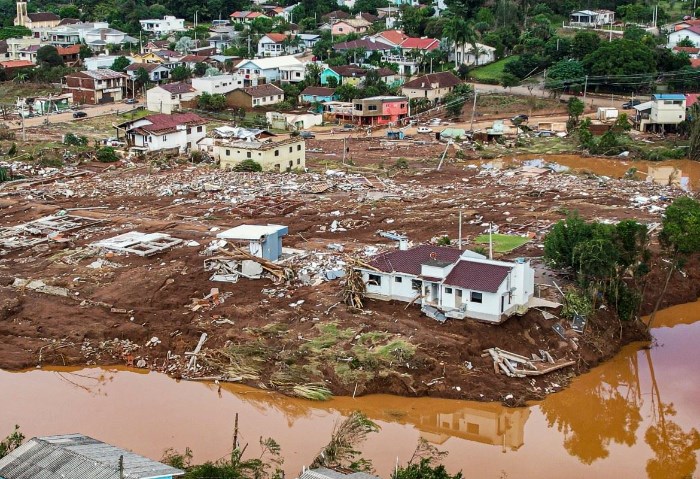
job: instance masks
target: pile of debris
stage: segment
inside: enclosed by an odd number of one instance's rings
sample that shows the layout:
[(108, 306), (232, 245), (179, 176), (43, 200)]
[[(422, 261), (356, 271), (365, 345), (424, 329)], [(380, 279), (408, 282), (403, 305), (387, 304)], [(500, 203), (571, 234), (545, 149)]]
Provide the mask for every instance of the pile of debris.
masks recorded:
[(521, 355), (503, 350), (499, 348), (490, 348), (483, 351), (482, 357), (491, 357), (494, 362), (494, 371), (498, 374), (502, 372), (510, 377), (523, 378), (529, 376), (539, 376), (560, 369), (576, 364), (574, 360), (569, 360), (565, 358), (554, 360), (548, 352), (543, 350), (539, 350), (540, 356), (533, 354), (531, 359)]

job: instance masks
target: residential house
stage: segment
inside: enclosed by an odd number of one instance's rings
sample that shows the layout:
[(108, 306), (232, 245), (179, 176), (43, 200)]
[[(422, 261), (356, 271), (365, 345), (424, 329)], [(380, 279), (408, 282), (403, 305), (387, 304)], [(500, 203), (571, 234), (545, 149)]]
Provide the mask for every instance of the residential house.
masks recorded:
[(64, 77), (65, 79), (64, 92), (73, 94), (74, 102), (88, 104), (102, 104), (122, 101), (125, 97), (127, 75), (107, 69), (102, 69), (91, 71), (83, 71), (69, 74)]
[(167, 40), (151, 40), (143, 46), (143, 52), (149, 53), (161, 50), (168, 49), (170, 42)]
[(348, 18), (350, 19), (339, 20), (331, 25), (331, 29), (332, 35), (346, 35), (354, 33), (358, 34), (366, 32), (372, 24), (366, 20), (354, 18)]
[(141, 63), (139, 64), (148, 63), (152, 63), (161, 64), (165, 61), (163, 57), (157, 54), (165, 50), (160, 49), (158, 50), (141, 53), (136, 53), (131, 55), (131, 60), (135, 63)]
[(450, 72), (442, 72), (438, 73), (433, 73), (420, 76), (407, 82), (402, 85), (401, 93), (410, 99), (426, 99), (435, 104), (442, 100), (448, 94), (453, 91), (456, 86), (462, 83), (460, 79)]
[(269, 111), (265, 113), (267, 122), (270, 128), (282, 130), (297, 131), (308, 129), (315, 126), (319, 126), (323, 124), (323, 115), (319, 113), (312, 113), (308, 112), (298, 113), (273, 112)]
[(105, 50), (109, 47), (126, 43), (138, 43), (137, 39), (130, 37), (125, 33), (112, 28), (98, 28), (86, 31), (84, 34), (84, 42), (95, 51), (101, 51)]
[(47, 41), (54, 46), (66, 46), (86, 42), (84, 33), (98, 29), (105, 29), (109, 27), (108, 22), (90, 22), (86, 23), (82, 22), (78, 22), (65, 25), (59, 25), (47, 32)]
[(147, 110), (166, 114), (170, 114), (180, 110), (183, 102), (190, 102), (194, 100), (199, 92), (187, 83), (176, 82), (178, 83), (170, 83), (156, 86), (146, 91), (146, 104)]
[(234, 43), (234, 37), (226, 34), (213, 34), (206, 40), (210, 47), (214, 48), (217, 53), (221, 53), (225, 50), (231, 47)]
[(360, 12), (355, 15), (356, 20), (357, 19), (362, 19), (370, 23), (378, 22), (379, 18), (377, 15), (376, 15), (366, 12)]
[(222, 239), (232, 243), (240, 243), (240, 246), (248, 251), (250, 255), (270, 261), (278, 261), (283, 252), (282, 241), (283, 236), (288, 235), (289, 231), (287, 226), (270, 224), (266, 225), (251, 225), (245, 224), (221, 232), (217, 234), (217, 238)]
[(171, 479), (184, 475), (185, 471), (175, 468), (81, 434), (67, 434), (32, 438), (0, 460), (0, 478), (9, 479), (61, 478), (66, 479), (106, 478), (153, 479)]
[(436, 308), (447, 317), (460, 319), (469, 318), (499, 324), (514, 314), (521, 314), (525, 312), (534, 293), (534, 270), (527, 261), (521, 259), (514, 262), (492, 260), (474, 252), (445, 247), (422, 245), (410, 249), (387, 252), (376, 257), (370, 264), (374, 269), (358, 268), (366, 285), (368, 297), (386, 300), (395, 300), (420, 304), (425, 311), (429, 307)]
[(75, 67), (81, 65), (80, 50), (80, 45), (72, 45), (65, 47), (57, 46), (57, 51), (59, 55), (62, 59), (65, 66), (71, 67)]
[(6, 40), (0, 40), (0, 61), (3, 61), (11, 59), (10, 58), (9, 48)]
[(675, 31), (668, 34), (667, 47), (670, 48), (677, 46), (677, 44), (684, 40), (688, 40), (692, 42), (695, 47), (700, 47), (700, 25), (691, 26), (691, 27)]
[(300, 94), (299, 102), (304, 103), (319, 103), (337, 100), (338, 98), (334, 88), (321, 87), (315, 86), (308, 86)]
[(142, 151), (177, 150), (180, 154), (197, 148), (197, 143), (206, 136), (206, 120), (193, 113), (175, 113), (173, 114), (156, 114), (125, 122), (116, 126), (119, 137), (119, 131), (124, 131), (128, 146), (133, 149)]
[(189, 54), (177, 59), (177, 63), (193, 71), (195, 67), (198, 63), (206, 63), (209, 57), (205, 56), (202, 56)]
[[(84, 68), (87, 70), (96, 70), (108, 68), (111, 68), (115, 60), (120, 57), (113, 55), (98, 55), (96, 56), (90, 57), (83, 59)], [(125, 57), (128, 61), (133, 62), (133, 59), (130, 57)]]
[(408, 56), (417, 52), (423, 54), (438, 49), (440, 46), (440, 41), (436, 39), (425, 37), (418, 38), (410, 37), (402, 42), (399, 47), (404, 56)]
[(269, 33), (262, 36), (258, 42), (257, 54), (261, 57), (275, 57), (287, 54), (297, 53), (298, 49), (296, 44), (292, 44), (293, 41), (291, 37), (282, 33)]
[(596, 28), (614, 23), (615, 19), (615, 12), (608, 10), (597, 10), (593, 11), (589, 10), (581, 10), (570, 13), (570, 25), (580, 27)]
[(298, 479), (381, 479), (378, 477), (364, 472), (338, 471), (333, 469), (329, 469), (324, 467), (309, 469), (304, 469), (301, 475)]
[(216, 142), (213, 157), (219, 161), (221, 169), (231, 169), (243, 161), (252, 160), (260, 164), (264, 171), (284, 172), (297, 168), (301, 169), (305, 168), (305, 142), (303, 138), (297, 137), (289, 137), (284, 139), (270, 138), (265, 140), (243, 141), (239, 140)]
[(222, 75), (218, 75), (192, 78), (191, 82), (194, 89), (201, 93), (204, 92), (211, 94), (226, 94), (236, 89), (243, 87), (243, 81), (229, 74), (224, 74)]
[(381, 38), (371, 37), (364, 37), (364, 38), (337, 43), (333, 45), (333, 50), (339, 52), (352, 51), (354, 56), (353, 61), (355, 63), (364, 61), (361, 54), (359, 60), (356, 55), (359, 50), (364, 51), (364, 59), (367, 59), (376, 52), (382, 55), (389, 55), (392, 51), (394, 47)]
[(20, 52), (34, 45), (40, 46), (42, 42), (39, 38), (31, 37), (23, 37), (21, 38), (9, 38), (6, 40), (7, 48), (6, 58), (13, 60), (20, 60)]
[(251, 108), (272, 105), (284, 101), (284, 91), (280, 88), (272, 84), (262, 84), (260, 85), (247, 87), (235, 90), (227, 95), (227, 105), (247, 108)]
[(312, 49), (321, 38), (321, 36), (317, 34), (304, 33), (300, 33), (295, 36), (300, 40), (300, 45), (301, 49), (300, 51)]
[(633, 107), (636, 113), (634, 120), (635, 124), (640, 131), (647, 131), (651, 130), (661, 132), (673, 130), (686, 119), (686, 97), (682, 94), (652, 94), (651, 101), (642, 103)]
[(448, 52), (448, 60), (458, 64), (473, 65), (484, 65), (495, 61), (496, 60), (495, 56), (496, 48), (480, 43), (470, 44), (472, 43), (466, 43), (459, 45), (455, 52), (454, 42)]
[(31, 45), (19, 51), (19, 60), (23, 60), (36, 64), (37, 62), (37, 54), (38, 50), (43, 46), (41, 45)]
[(321, 22), (327, 22), (331, 23), (337, 20), (341, 20), (350, 18), (350, 14), (344, 11), (340, 10), (337, 10), (330, 12), (321, 16)]
[(3, 61), (0, 61), (0, 68), (4, 73), (6, 79), (13, 77), (19, 70), (26, 69), (34, 68), (37, 66), (34, 63), (26, 60), (7, 60)]
[(259, 12), (245, 11), (236, 11), (230, 15), (231, 20), (234, 24), (237, 23), (241, 24), (248, 23), (259, 17), (264, 16), (264, 14)]
[[(355, 65), (343, 65), (339, 66), (328, 67), (321, 72), (321, 85), (325, 86), (334, 83), (338, 85), (344, 84), (359, 85), (363, 80), (369, 70)], [(388, 84), (394, 84), (397, 80), (397, 74), (388, 68), (380, 68), (376, 70), (382, 80)], [(333, 82), (331, 78), (335, 79)]]
[(155, 63), (132, 63), (124, 70), (130, 79), (137, 79), (139, 70), (145, 70), (148, 75), (149, 81), (157, 83), (166, 80), (170, 77), (170, 69), (163, 65)]
[[(381, 7), (377, 9), (378, 16), (380, 20), (384, 20), (385, 28), (388, 30), (394, 29), (399, 23), (401, 19), (401, 11), (395, 7)], [(438, 0), (439, 3), (444, 0)]]
[(389, 45), (393, 48), (397, 48), (406, 40), (410, 37), (400, 30), (392, 29), (380, 32), (372, 37), (373, 38)]
[[(281, 71), (286, 69), (288, 71), (300, 71), (305, 68), (303, 63), (296, 57), (289, 55), (275, 57), (245, 60), (238, 64), (236, 73), (237, 77), (243, 81), (245, 86), (254, 86), (263, 83), (269, 83), (281, 81)], [(303, 81), (304, 77), (303, 71), (301, 77), (295, 77), (286, 80), (292, 82)]]
[(353, 100), (352, 120), (362, 125), (385, 125), (397, 122), (408, 115), (408, 98), (400, 96), (377, 96), (361, 99), (357, 99)]
[(180, 19), (173, 16), (166, 15), (163, 19), (152, 19), (140, 20), (141, 27), (143, 31), (151, 33), (157, 36), (169, 35), (172, 33), (185, 30), (184, 19)]
[(681, 53), (685, 53), (691, 60), (696, 59), (700, 56), (700, 48), (696, 47), (686, 47), (676, 46), (672, 48), (673, 52), (677, 54)]
[(210, 45), (205, 45), (207, 46), (202, 46), (190, 49), (189, 53), (200, 56), (208, 56), (216, 54), (216, 48)]

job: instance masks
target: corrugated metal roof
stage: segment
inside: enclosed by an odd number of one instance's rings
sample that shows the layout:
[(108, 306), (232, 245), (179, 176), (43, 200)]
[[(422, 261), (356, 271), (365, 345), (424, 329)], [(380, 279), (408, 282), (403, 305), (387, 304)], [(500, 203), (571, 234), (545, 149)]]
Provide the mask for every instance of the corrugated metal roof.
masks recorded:
[(682, 94), (653, 94), (653, 98), (659, 100), (685, 100), (685, 96)]
[(347, 474), (323, 467), (319, 468), (306, 470), (298, 479), (380, 479), (376, 476), (361, 472), (356, 472)]
[(70, 434), (37, 438), (33, 438), (0, 460), (0, 477), (8, 479), (119, 479), (119, 458), (123, 455), (124, 479), (143, 479), (184, 475), (183, 471), (80, 434)]

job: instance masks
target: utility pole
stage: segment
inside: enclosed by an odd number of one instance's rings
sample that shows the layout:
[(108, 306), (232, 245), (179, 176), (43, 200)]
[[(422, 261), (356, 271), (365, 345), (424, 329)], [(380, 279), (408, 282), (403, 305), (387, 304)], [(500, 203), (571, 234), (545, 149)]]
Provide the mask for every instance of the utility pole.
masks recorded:
[(250, 57), (251, 53), (251, 40), (250, 33), (247, 38), (248, 53), (248, 57)]
[(462, 208), (460, 205), (459, 211), (459, 215), (458, 234), (458, 247), (461, 251), (462, 247)]
[(238, 422), (239, 416), (237, 412), (235, 415), (234, 431), (233, 442), (233, 450), (237, 449), (238, 445), (238, 437), (239, 429)]
[(492, 237), (493, 231), (493, 226), (491, 222), (489, 224), (489, 259), (493, 259), (493, 241)]
[(22, 135), (22, 139), (26, 142), (26, 138), (25, 121), (24, 108), (25, 104), (24, 101), (21, 105), (21, 119)]
[(120, 479), (124, 479), (124, 466), (123, 461), (124, 463), (124, 459), (123, 455), (120, 455), (119, 460), (119, 475)]
[(470, 127), (470, 131), (474, 132), (473, 131), (473, 126), (475, 114), (476, 104), (478, 92), (477, 90), (474, 90), (474, 97), (472, 113), (471, 118)]
[(585, 103), (587, 91), (588, 75), (586, 75), (585, 78), (584, 88), (583, 97), (584, 105)]

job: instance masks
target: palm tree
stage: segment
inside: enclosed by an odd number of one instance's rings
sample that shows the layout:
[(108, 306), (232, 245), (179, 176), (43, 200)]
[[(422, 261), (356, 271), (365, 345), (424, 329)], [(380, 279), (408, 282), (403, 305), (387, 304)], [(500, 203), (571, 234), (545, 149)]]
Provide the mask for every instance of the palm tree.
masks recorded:
[(458, 51), (461, 53), (462, 61), (464, 60), (465, 45), (468, 44), (475, 45), (478, 38), (472, 22), (468, 22), (460, 17), (453, 17), (448, 20), (443, 31), (446, 38), (454, 44), (455, 64), (455, 68), (457, 67), (459, 62), (458, 57)]

